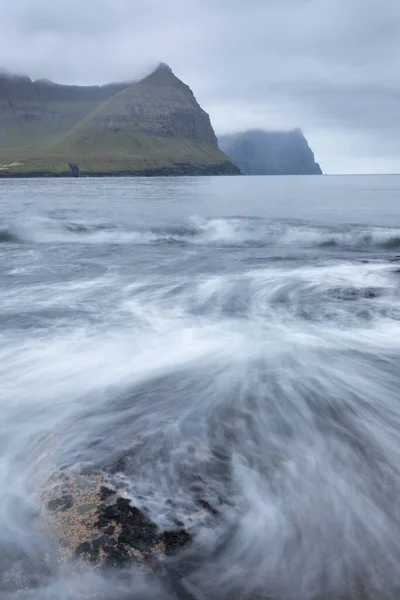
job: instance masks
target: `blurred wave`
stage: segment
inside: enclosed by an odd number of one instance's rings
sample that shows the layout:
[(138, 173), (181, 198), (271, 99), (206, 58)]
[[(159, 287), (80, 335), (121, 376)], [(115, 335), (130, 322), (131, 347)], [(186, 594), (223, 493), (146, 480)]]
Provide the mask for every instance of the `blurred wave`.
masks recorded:
[(3, 223), (0, 229), (0, 243), (24, 242), (31, 243), (57, 243), (70, 244), (74, 243), (95, 244), (126, 244), (139, 245), (169, 243), (204, 245), (209, 244), (271, 246), (277, 245), (288, 246), (300, 246), (314, 248), (345, 247), (353, 249), (380, 248), (395, 249), (400, 248), (400, 228), (355, 226), (344, 226), (328, 227), (314, 224), (239, 217), (208, 219), (193, 216), (185, 223), (178, 223), (166, 226), (129, 228), (113, 223), (96, 223), (37, 216), (8, 226)]
[[(400, 459), (400, 280), (398, 265), (378, 250), (396, 248), (400, 235), (396, 227), (345, 225), (240, 217), (218, 218), (192, 217), (182, 222), (174, 215), (162, 220), (158, 213), (144, 225), (139, 209), (128, 223), (105, 219), (100, 204), (94, 212), (77, 201), (75, 221), (61, 214), (28, 219), (17, 211), (1, 245), (0, 346), (1, 407), (0, 412), (0, 598), (7, 600), (143, 599), (218, 600), (275, 598), (285, 600), (397, 598), (400, 581)], [(80, 465), (101, 468), (118, 463), (112, 474), (113, 484), (166, 530), (178, 522), (193, 534), (194, 546), (169, 563), (184, 588), (177, 594), (159, 577), (150, 577), (136, 569), (101, 572), (89, 566), (71, 571), (57, 564), (51, 542), (39, 528), (32, 481), (38, 482), (44, 451), (37, 440), (58, 438), (49, 451), (56, 466)], [(289, 247), (299, 260), (267, 261), (273, 245)], [(363, 263), (357, 251), (367, 248), (371, 256)], [(349, 253), (335, 253), (335, 248), (348, 248)]]

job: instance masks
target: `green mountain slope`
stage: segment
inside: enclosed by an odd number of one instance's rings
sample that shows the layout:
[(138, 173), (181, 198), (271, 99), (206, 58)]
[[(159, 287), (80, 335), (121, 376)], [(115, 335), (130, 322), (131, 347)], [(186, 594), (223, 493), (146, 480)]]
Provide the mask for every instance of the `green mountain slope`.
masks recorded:
[(0, 74), (0, 148), (22, 146), (30, 143), (53, 139), (72, 128), (88, 114), (109, 98), (130, 85), (129, 83), (117, 84), (99, 87), (95, 86), (86, 87), (58, 85), (47, 81), (33, 81), (28, 77), (13, 76)]
[(252, 175), (284, 175), (307, 174), (322, 174), (321, 168), (315, 160), (314, 155), (306, 139), (300, 130), (296, 129), (292, 131), (270, 131), (254, 130), (219, 137), (219, 145), (237, 164), (243, 174)]
[[(189, 87), (179, 80), (166, 65), (160, 65), (152, 74), (138, 83), (98, 88), (78, 88), (68, 89), (69, 96), (66, 100), (66, 90), (52, 90), (53, 84), (43, 84), (51, 88), (53, 95), (48, 101), (53, 113), (48, 108), (44, 117), (39, 115), (39, 103), (32, 102), (31, 108), (37, 119), (27, 119), (27, 93), (25, 89), (23, 134), (15, 134), (20, 111), (11, 124), (11, 118), (5, 128), (2, 117), (0, 121), (0, 176), (129, 175), (211, 174), (235, 174), (239, 172), (233, 161), (220, 150), (208, 115), (201, 109)], [(24, 85), (33, 94), (29, 79)], [(62, 91), (63, 101), (55, 100)], [(14, 107), (19, 105), (14, 97)], [(26, 142), (21, 143), (22, 135)]]

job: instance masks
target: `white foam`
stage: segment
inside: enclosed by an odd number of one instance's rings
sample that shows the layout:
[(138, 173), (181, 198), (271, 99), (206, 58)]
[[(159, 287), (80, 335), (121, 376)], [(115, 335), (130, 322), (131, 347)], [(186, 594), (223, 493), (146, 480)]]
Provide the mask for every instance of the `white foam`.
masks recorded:
[(251, 244), (275, 246), (312, 248), (317, 247), (331, 247), (366, 248), (373, 247), (392, 248), (400, 247), (400, 228), (374, 227), (330, 228), (302, 223), (293, 224), (285, 222), (240, 218), (215, 218), (209, 219), (193, 216), (186, 222), (174, 227), (156, 228), (125, 228), (123, 224), (118, 226), (92, 221), (65, 221), (44, 216), (32, 215), (17, 223), (9, 224), (4, 234), (7, 241), (14, 239), (39, 244), (43, 243), (121, 244), (143, 245), (164, 242), (173, 242), (197, 245), (234, 245)]
[[(191, 473), (199, 477), (207, 499), (229, 501), (235, 507), (218, 506), (229, 525), (235, 518), (237, 527), (228, 545), (214, 562), (198, 572), (206, 589), (211, 581), (215, 594), (242, 586), (268, 588), (285, 597), (313, 598), (314, 592), (328, 589), (339, 593), (344, 578), (366, 570), (375, 574), (378, 586), (397, 583), (397, 560), (400, 556), (400, 519), (395, 500), (399, 492), (400, 424), (398, 358), (400, 351), (400, 308), (395, 268), (387, 263), (359, 264), (320, 261), (312, 266), (236, 269), (234, 274), (197, 272), (139, 275), (132, 282), (116, 270), (90, 279), (36, 284), (4, 290), (0, 298), (0, 308), (5, 319), (34, 310), (52, 310), (51, 326), (35, 329), (33, 334), (17, 328), (2, 329), (0, 341), (1, 425), (8, 438), (0, 466), (0, 483), (8, 489), (23, 495), (27, 487), (18, 462), (34, 436), (42, 432), (59, 432), (65, 460), (76, 458), (76, 448), (87, 452), (90, 441), (97, 441), (97, 454), (106, 457), (123, 443), (138, 443), (138, 461), (134, 473), (123, 480), (129, 494), (161, 523), (170, 524), (172, 516), (164, 501), (172, 497), (176, 503), (175, 514), (193, 531), (208, 524), (210, 532), (201, 543), (219, 544), (206, 511), (194, 510), (195, 493), (187, 482)], [(251, 226), (219, 219), (196, 224), (196, 243), (217, 243), (249, 239)], [(12, 514), (2, 511), (0, 525), (13, 528)], [(294, 245), (298, 231), (295, 227), (289, 236)], [(61, 316), (66, 309), (74, 313), (73, 319)], [(69, 239), (88, 234), (67, 232)], [(377, 295), (362, 295), (373, 289)]]

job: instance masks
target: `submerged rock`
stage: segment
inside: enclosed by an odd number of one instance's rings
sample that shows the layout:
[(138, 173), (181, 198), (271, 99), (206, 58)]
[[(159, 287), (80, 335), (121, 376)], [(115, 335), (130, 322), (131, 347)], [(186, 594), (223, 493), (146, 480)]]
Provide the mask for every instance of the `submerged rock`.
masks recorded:
[[(190, 590), (193, 584), (189, 579), (190, 574), (198, 569), (200, 564), (210, 557), (197, 536), (199, 522), (189, 531), (177, 517), (166, 520), (170, 525), (161, 527), (140, 507), (134, 505), (120, 482), (119, 476), (131, 471), (137, 444), (132, 445), (116, 457), (110, 457), (109, 464), (61, 467), (58, 461), (59, 440), (57, 436), (46, 436), (35, 445), (30, 457), (34, 466), (31, 483), (38, 505), (37, 524), (51, 545), (54, 565), (51, 576), (62, 573), (68, 578), (76, 575), (79, 581), (92, 569), (101, 577), (104, 571), (112, 570), (115, 577), (124, 579), (130, 573), (143, 578), (152, 585), (161, 586), (167, 597), (182, 600), (197, 600), (198, 593)], [(217, 528), (222, 515), (200, 490), (193, 494), (193, 506), (187, 508), (197, 517), (203, 515), (206, 526), (214, 523), (218, 539)]]
[(42, 508), (40, 518), (42, 524), (55, 543), (58, 551), (60, 561), (65, 562), (75, 559), (92, 563), (100, 567), (119, 567), (131, 562), (135, 562), (150, 566), (161, 555), (171, 556), (190, 543), (193, 537), (184, 528), (173, 531), (160, 531), (157, 525), (137, 507), (133, 506), (128, 498), (122, 496), (120, 491), (108, 487), (106, 474), (100, 472), (84, 475), (80, 469), (69, 469), (52, 475), (49, 481), (50, 485), (41, 492), (40, 500)]

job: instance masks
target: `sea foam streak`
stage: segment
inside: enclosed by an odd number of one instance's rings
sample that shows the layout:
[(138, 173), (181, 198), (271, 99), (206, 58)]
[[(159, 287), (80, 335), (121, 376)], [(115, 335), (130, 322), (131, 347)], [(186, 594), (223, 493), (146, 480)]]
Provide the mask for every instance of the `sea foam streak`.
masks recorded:
[(296, 223), (280, 222), (262, 219), (230, 218), (206, 219), (194, 216), (181, 224), (161, 227), (142, 227), (130, 229), (114, 223), (100, 222), (69, 221), (40, 216), (34, 216), (29, 219), (8, 225), (4, 223), (0, 226), (0, 243), (59, 243), (70, 244), (74, 243), (97, 244), (152, 244), (169, 243), (204, 245), (222, 244), (226, 245), (249, 244), (264, 246), (280, 245), (289, 247), (299, 245), (305, 247), (346, 247), (354, 249), (382, 248), (387, 250), (400, 248), (400, 228), (383, 227), (347, 226), (328, 227), (321, 225), (315, 226), (308, 223)]
[[(225, 217), (158, 220), (141, 225), (139, 212), (127, 223), (107, 221), (103, 214), (91, 219), (82, 208), (80, 214), (27, 221), (19, 214), (14, 217), (16, 237), (1, 244), (0, 347), (1, 412), (0, 513), (1, 598), (39, 600), (158, 598), (174, 598), (160, 577), (147, 578), (133, 567), (124, 572), (101, 572), (88, 566), (73, 574), (51, 561), (52, 548), (31, 514), (47, 439), (56, 465), (104, 464), (135, 448), (123, 473), (115, 474), (114, 482), (160, 526), (169, 528), (178, 520), (193, 533), (195, 542), (183, 555), (182, 583), (195, 599), (272, 598), (396, 598), (399, 583), (400, 537), (400, 419), (398, 358), (400, 351), (400, 276), (387, 248), (399, 234), (395, 227), (325, 225), (261, 218)], [(269, 261), (272, 246), (288, 247), (289, 260)], [(199, 494), (216, 510), (217, 516), (197, 504)]]
[[(191, 516), (190, 476), (195, 472), (212, 502), (235, 500), (234, 510), (226, 504), (226, 512), (236, 525), (229, 544), (211, 565), (207, 562), (191, 577), (214, 598), (237, 592), (243, 582), (236, 569), (244, 569), (255, 589), (267, 586), (278, 594), (292, 594), (295, 588), (306, 596), (322, 585), (336, 589), (355, 574), (373, 569), (379, 585), (394, 574), (397, 557), (396, 537), (400, 532), (396, 508), (388, 504), (387, 493), (396, 493), (398, 470), (399, 415), (396, 408), (398, 378), (395, 363), (399, 348), (400, 326), (379, 314), (381, 301), (393, 304), (393, 269), (384, 265), (360, 266), (341, 265), (310, 269), (247, 271), (233, 281), (219, 277), (181, 280), (181, 291), (171, 297), (168, 286), (161, 282), (150, 298), (144, 281), (120, 290), (113, 330), (86, 327), (61, 328), (37, 337), (34, 345), (22, 339), (8, 340), (0, 361), (5, 403), (4, 425), (10, 436), (9, 447), (17, 455), (35, 432), (59, 429), (66, 460), (100, 459), (130, 437), (144, 445), (138, 450), (136, 469), (122, 480), (135, 502), (143, 502), (160, 523), (177, 516), (194, 529), (203, 526), (203, 515)], [(381, 289), (383, 299), (365, 299), (370, 320), (343, 307), (331, 290), (348, 287)], [(310, 301), (320, 311), (318, 296), (329, 303), (334, 320), (300, 318)], [(91, 292), (88, 285), (64, 288), (64, 302), (79, 304)], [(93, 280), (92, 294), (102, 286), (116, 287), (117, 280)], [(217, 528), (202, 544), (216, 546), (221, 531)], [(242, 296), (239, 315), (228, 303)], [(291, 302), (275, 304), (274, 297), (281, 292)], [(172, 512), (164, 501), (173, 497), (176, 509)], [(388, 547), (392, 548), (391, 561), (383, 560)], [(347, 318), (353, 328), (337, 328)], [(88, 446), (97, 439), (95, 457)], [(59, 305), (61, 298), (54, 287), (54, 302)], [(21, 389), (29, 390), (29, 397), (21, 397)], [(297, 578), (288, 582), (287, 570)], [(311, 563), (315, 568), (303, 578)]]

